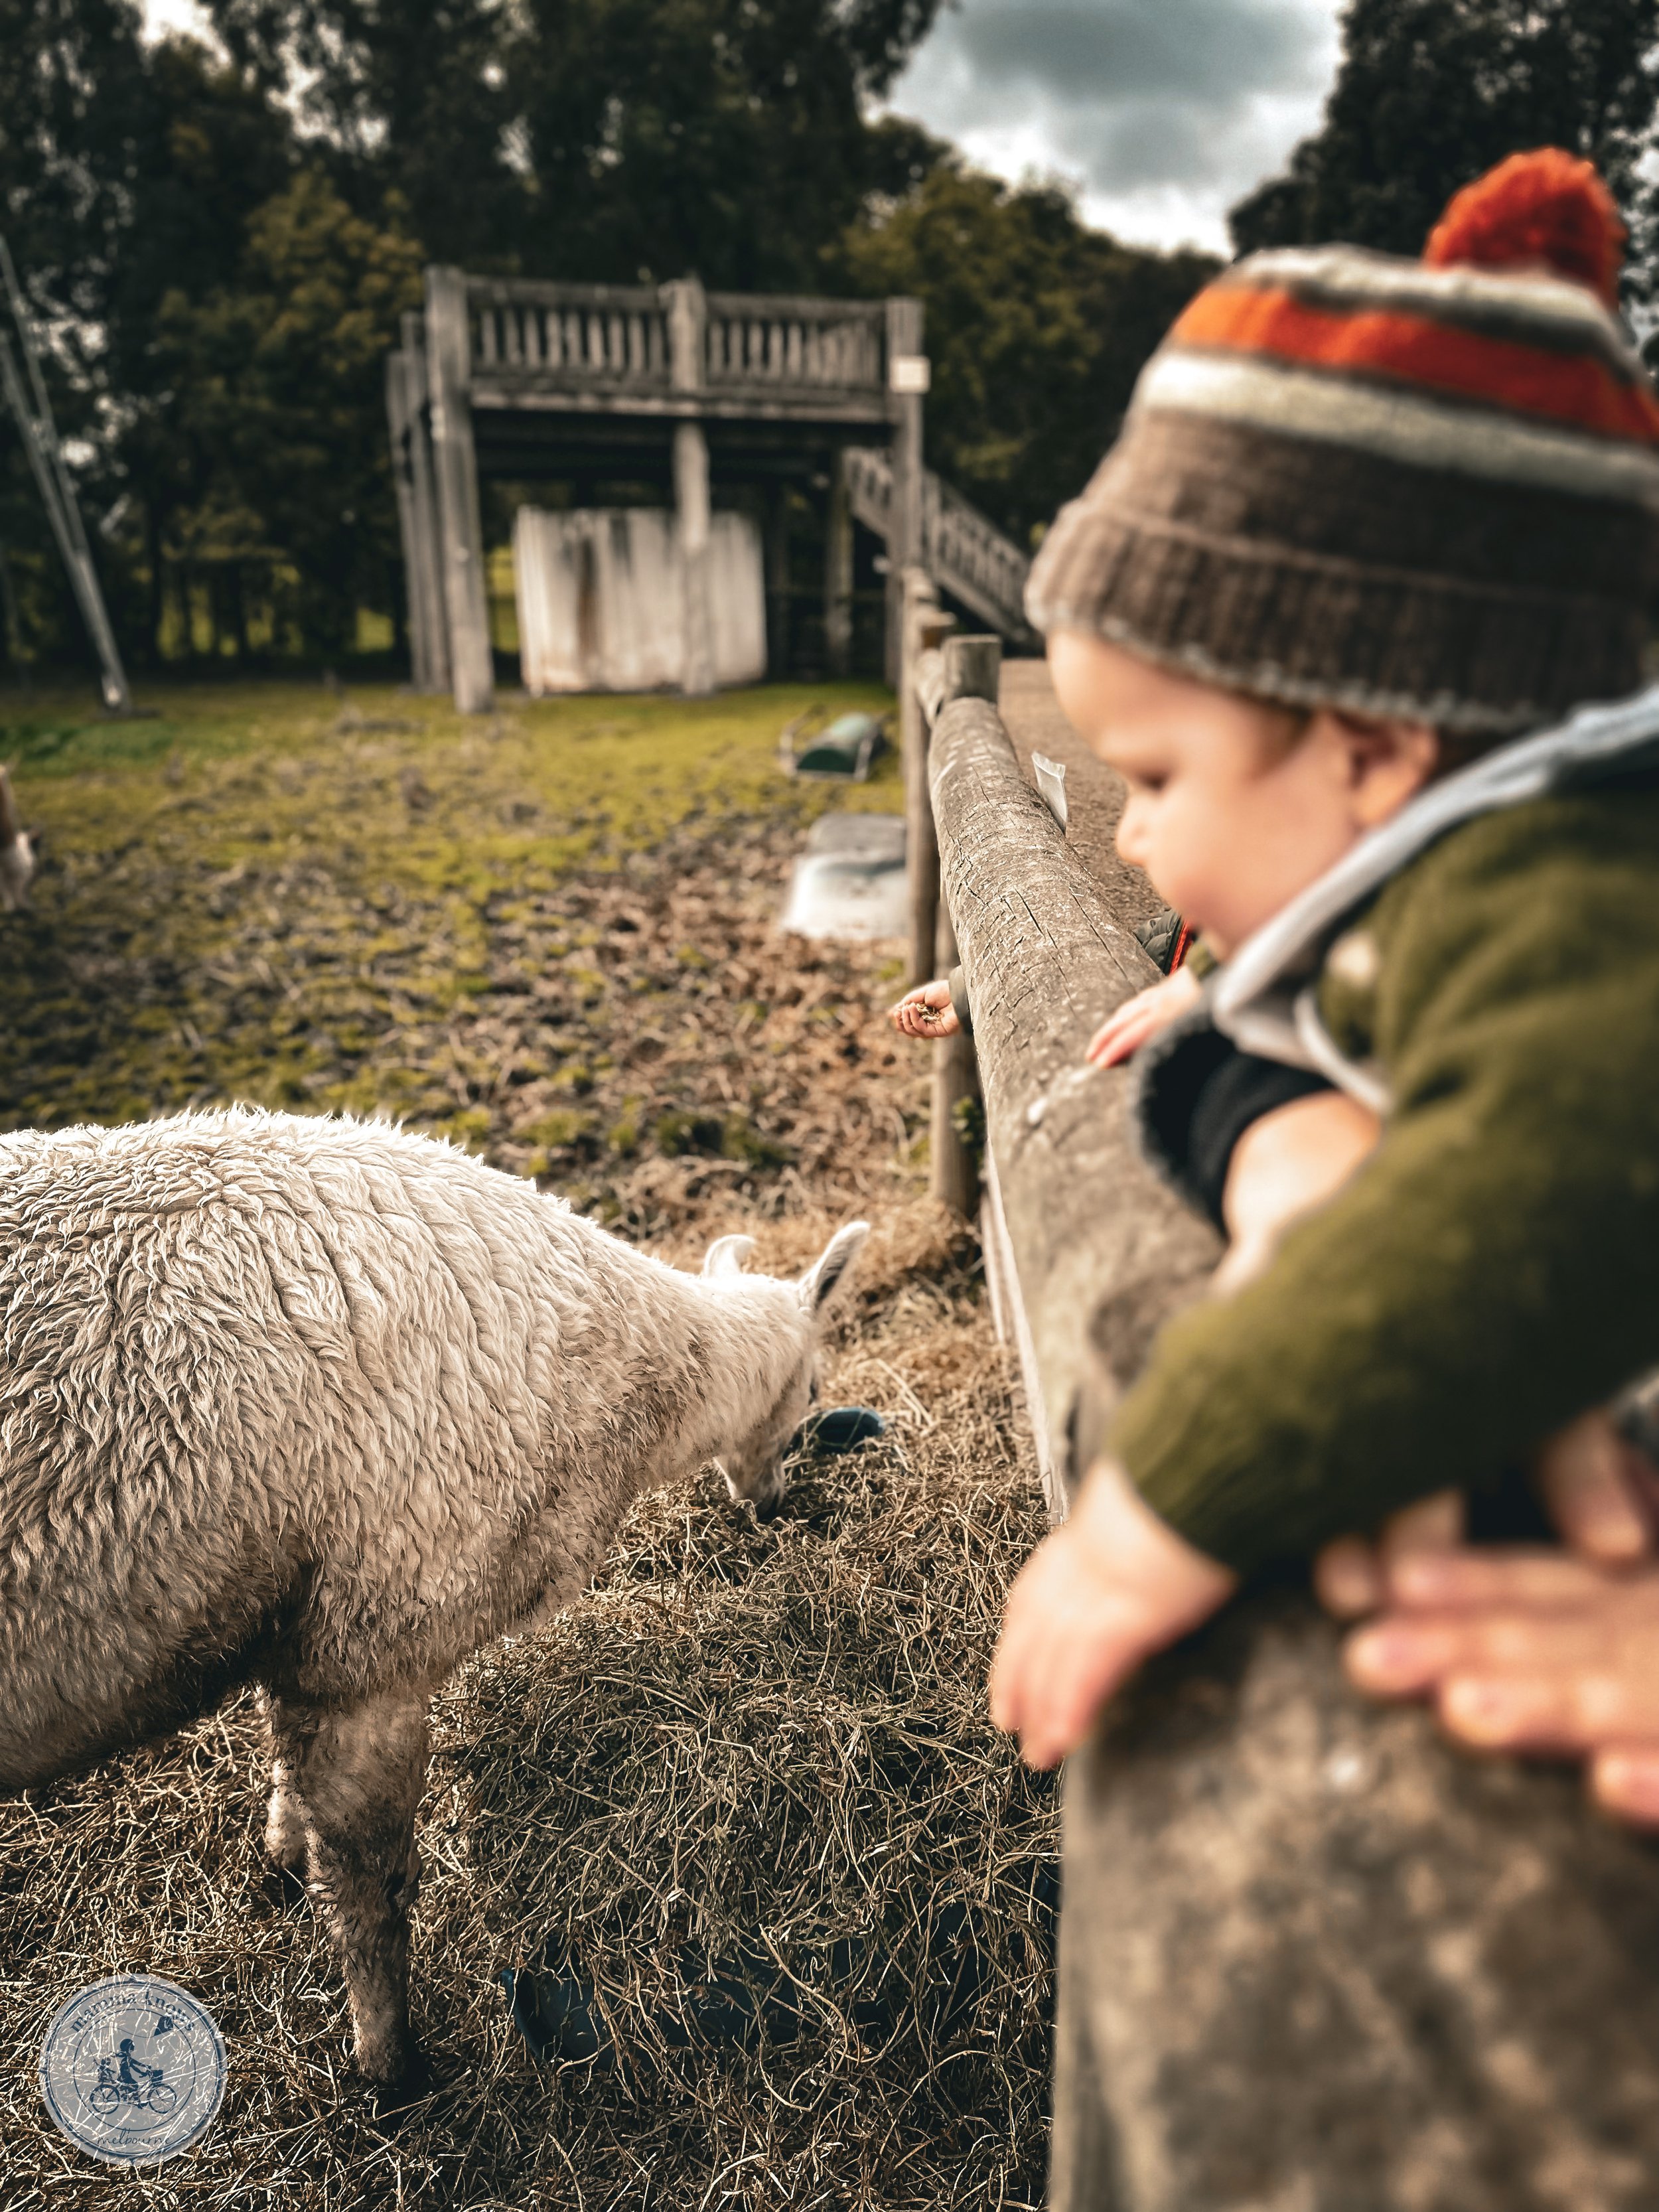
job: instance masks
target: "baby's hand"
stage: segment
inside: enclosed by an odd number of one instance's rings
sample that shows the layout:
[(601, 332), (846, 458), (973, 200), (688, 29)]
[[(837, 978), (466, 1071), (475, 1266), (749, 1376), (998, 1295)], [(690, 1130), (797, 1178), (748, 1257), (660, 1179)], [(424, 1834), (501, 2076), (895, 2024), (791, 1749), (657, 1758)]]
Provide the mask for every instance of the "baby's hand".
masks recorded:
[(890, 1019), (901, 1033), (916, 1038), (938, 1039), (955, 1034), (961, 1026), (951, 1002), (950, 981), (939, 979), (912, 989), (890, 1010)]
[(1127, 1060), (1154, 1036), (1174, 1022), (1196, 1003), (1202, 989), (1197, 976), (1184, 968), (1132, 997), (1117, 1008), (1091, 1039), (1085, 1054), (1087, 1063), (1103, 1069)]
[(1049, 1768), (1085, 1741), (1108, 1698), (1143, 1660), (1200, 1624), (1224, 1602), (1237, 1584), (1232, 1573), (1187, 1544), (1146, 1505), (1116, 1463), (1103, 1459), (1091, 1469), (1067, 1522), (1039, 1547), (1012, 1585), (990, 1680), (990, 1715), (996, 1726), (1019, 1735), (1024, 1757), (1033, 1768)]

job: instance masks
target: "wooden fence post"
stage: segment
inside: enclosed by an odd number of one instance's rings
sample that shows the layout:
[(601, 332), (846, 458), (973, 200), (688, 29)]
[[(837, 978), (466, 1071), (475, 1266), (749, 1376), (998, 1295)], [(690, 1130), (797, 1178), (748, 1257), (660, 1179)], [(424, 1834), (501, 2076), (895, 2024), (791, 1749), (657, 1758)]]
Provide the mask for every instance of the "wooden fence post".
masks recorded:
[[(981, 1090), (974, 1040), (959, 1031), (934, 1046), (930, 1146), (932, 1194), (963, 1217), (972, 1219), (978, 1211), (980, 1193), (976, 1153), (959, 1127), (959, 1109), (980, 1103)], [(945, 707), (961, 700), (981, 700), (995, 708), (1000, 689), (1001, 643), (995, 636), (950, 639), (944, 643)], [(936, 916), (933, 973), (945, 976), (957, 964), (958, 951), (948, 902), (939, 895), (938, 844), (932, 843)], [(933, 838), (931, 798), (927, 808), (930, 842)]]
[(469, 400), (470, 337), (466, 277), (459, 269), (433, 266), (426, 271), (426, 308), (432, 433), (443, 553), (444, 596), (448, 619), (451, 670), (455, 705), (463, 713), (488, 711), (493, 702), (493, 670), (476, 455)]
[(896, 691), (902, 679), (904, 571), (921, 562), (924, 494), (923, 397), (911, 366), (922, 361), (924, 313), (921, 301), (899, 296), (887, 301), (888, 405), (893, 427), (891, 454), (893, 486), (887, 548), (887, 681)]
[(913, 987), (930, 979), (935, 973), (937, 922), (939, 903), (938, 851), (927, 777), (928, 720), (916, 687), (921, 656), (942, 646), (955, 620), (940, 611), (934, 583), (924, 570), (914, 567), (905, 571), (904, 659), (899, 689), (900, 732), (906, 790), (906, 854), (911, 922), (908, 982)]
[(844, 678), (849, 672), (852, 641), (854, 565), (854, 520), (848, 477), (845, 450), (837, 453), (832, 469), (827, 502), (823, 621), (825, 659), (830, 677)]
[(443, 579), (442, 544), (434, 477), (424, 318), (416, 311), (402, 317), (406, 398), (409, 416), (408, 442), (411, 527), (415, 563), (409, 578), (411, 635), (415, 630), (416, 596), (425, 641), (425, 674), (416, 679), (425, 690), (441, 693), (450, 689), (451, 672)]
[[(709, 568), (710, 562), (711, 507), (708, 447), (702, 422), (686, 419), (677, 423), (673, 441), (673, 474), (679, 545), (684, 575), (685, 655), (683, 689), (687, 696), (706, 696), (714, 684)], [(676, 394), (696, 394), (704, 390), (708, 319), (707, 297), (702, 284), (695, 276), (665, 284), (672, 386)]]

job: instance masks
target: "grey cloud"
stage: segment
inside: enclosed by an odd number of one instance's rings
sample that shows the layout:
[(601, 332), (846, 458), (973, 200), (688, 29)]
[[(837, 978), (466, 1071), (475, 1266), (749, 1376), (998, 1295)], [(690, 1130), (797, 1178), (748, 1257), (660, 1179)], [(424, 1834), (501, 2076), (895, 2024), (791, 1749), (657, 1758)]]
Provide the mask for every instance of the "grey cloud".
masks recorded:
[(1090, 193), (1116, 198), (1191, 188), (1220, 208), (1284, 156), (1294, 135), (1312, 124), (1333, 67), (1337, 0), (967, 0), (945, 15), (894, 94), (894, 105), (951, 136), (1017, 135), (1049, 149), (1051, 165), (1074, 172)]
[(969, 0), (952, 28), (957, 46), (975, 72), (1002, 85), (1036, 87), (1069, 103), (1102, 100), (1115, 103), (1152, 94), (1227, 100), (1300, 82), (1310, 59), (1309, 11), (1282, 0)]

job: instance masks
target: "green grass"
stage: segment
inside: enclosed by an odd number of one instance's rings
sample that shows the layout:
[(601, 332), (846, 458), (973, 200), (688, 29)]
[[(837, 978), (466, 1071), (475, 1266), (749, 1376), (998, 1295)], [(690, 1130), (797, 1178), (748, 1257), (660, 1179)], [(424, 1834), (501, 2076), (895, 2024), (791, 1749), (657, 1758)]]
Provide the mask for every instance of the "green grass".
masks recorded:
[[(148, 695), (154, 718), (112, 722), (70, 697), (0, 705), (0, 747), (42, 862), (28, 909), (0, 921), (0, 1129), (118, 1121), (234, 1100), (308, 1110), (387, 1111), (481, 1147), (502, 1164), (557, 1180), (586, 1202), (614, 1205), (623, 1162), (709, 1151), (764, 1172), (790, 1152), (767, 1117), (797, 1118), (772, 1091), (770, 1030), (748, 1075), (714, 1090), (745, 998), (773, 1006), (784, 986), (757, 981), (783, 951), (772, 922), (782, 872), (808, 821), (829, 808), (894, 810), (902, 801), (895, 757), (864, 787), (793, 782), (777, 768), (777, 733), (804, 708), (886, 707), (876, 686), (766, 687), (696, 702), (659, 696), (507, 702), (484, 717), (385, 687), (350, 692), (270, 684), (179, 687)], [(650, 1079), (614, 1066), (611, 1052), (644, 1029), (667, 1040)]]
[(141, 694), (154, 717), (115, 721), (72, 696), (0, 702), (0, 760), (9, 760), (27, 817), (58, 842), (67, 830), (84, 853), (125, 848), (143, 831), (171, 843), (183, 829), (193, 847), (228, 864), (252, 850), (343, 840), (355, 870), (385, 870), (405, 884), (469, 884), (483, 875), (538, 885), (599, 850), (646, 848), (698, 810), (753, 813), (787, 805), (806, 817), (830, 805), (889, 811), (902, 804), (896, 761), (890, 754), (866, 787), (790, 786), (776, 769), (776, 736), (789, 719), (811, 705), (885, 711), (891, 696), (871, 684), (766, 686), (694, 702), (662, 695), (504, 701), (492, 714), (463, 718), (447, 702), (380, 686), (344, 693), (274, 684), (179, 686)]

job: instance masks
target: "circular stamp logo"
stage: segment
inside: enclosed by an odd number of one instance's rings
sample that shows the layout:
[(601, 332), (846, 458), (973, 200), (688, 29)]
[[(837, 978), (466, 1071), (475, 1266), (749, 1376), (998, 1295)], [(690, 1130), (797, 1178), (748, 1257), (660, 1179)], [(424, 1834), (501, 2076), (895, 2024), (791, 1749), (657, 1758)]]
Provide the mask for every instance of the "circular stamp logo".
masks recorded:
[(44, 2039), (40, 2066), (42, 2096), (57, 2124), (71, 2141), (97, 2158), (118, 2166), (167, 2159), (201, 2138), (219, 2110), (226, 2081), (226, 2050), (216, 2024), (198, 2001), (171, 1982), (147, 1975), (112, 1977), (84, 1988), (58, 2009)]

